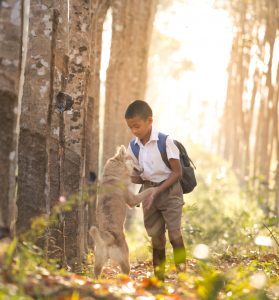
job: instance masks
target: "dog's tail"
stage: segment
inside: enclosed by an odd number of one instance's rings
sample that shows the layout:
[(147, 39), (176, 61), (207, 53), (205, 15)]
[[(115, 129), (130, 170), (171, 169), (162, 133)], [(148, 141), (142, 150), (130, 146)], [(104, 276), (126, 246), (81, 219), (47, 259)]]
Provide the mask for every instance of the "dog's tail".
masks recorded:
[(93, 226), (90, 227), (89, 233), (93, 239), (95, 243), (100, 245), (104, 243), (104, 244), (108, 245), (108, 246), (112, 244), (115, 239), (113, 235), (110, 232), (106, 231), (102, 231), (102, 234), (97, 227)]

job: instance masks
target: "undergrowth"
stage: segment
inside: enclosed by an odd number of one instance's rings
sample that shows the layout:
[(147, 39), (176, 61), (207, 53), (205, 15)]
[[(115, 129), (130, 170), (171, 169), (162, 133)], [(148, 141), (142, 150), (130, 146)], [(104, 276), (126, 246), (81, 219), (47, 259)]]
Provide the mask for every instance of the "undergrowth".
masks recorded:
[[(175, 275), (171, 245), (167, 243), (167, 277), (170, 281), (175, 282), (175, 286), (184, 299), (201, 299), (205, 300), (222, 299), (263, 299), (279, 299), (279, 247), (278, 243), (279, 231), (275, 225), (273, 212), (263, 210), (258, 198), (249, 182), (241, 187), (229, 166), (218, 157), (214, 157), (200, 151), (195, 160), (198, 185), (192, 194), (186, 195), (182, 221), (182, 230), (187, 252), (187, 269), (186, 273)], [(41, 293), (32, 282), (37, 278), (41, 279), (47, 276), (70, 276), (68, 271), (63, 267), (59, 261), (47, 257), (44, 250), (35, 245), (36, 239), (44, 234), (50, 226), (57, 223), (61, 214), (72, 209), (76, 202), (75, 197), (57, 205), (50, 216), (42, 216), (34, 219), (30, 231), (26, 232), (21, 236), (7, 241), (1, 241), (0, 260), (0, 299), (45, 299), (40, 297)], [(141, 276), (151, 277), (152, 273), (150, 241), (144, 230), (141, 208), (134, 208), (129, 213), (126, 229), (131, 261), (135, 264), (142, 265)], [(84, 259), (83, 274), (92, 278), (92, 264), (94, 260), (94, 256), (90, 250)], [(149, 285), (158, 284), (150, 279)], [(28, 286), (32, 287), (32, 293), (28, 292)]]

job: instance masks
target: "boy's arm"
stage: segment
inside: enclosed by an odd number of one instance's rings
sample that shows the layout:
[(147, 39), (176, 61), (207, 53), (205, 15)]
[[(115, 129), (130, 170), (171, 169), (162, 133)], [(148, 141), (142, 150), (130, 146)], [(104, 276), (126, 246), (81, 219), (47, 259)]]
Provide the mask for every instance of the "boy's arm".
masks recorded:
[(170, 166), (172, 171), (169, 176), (161, 185), (157, 187), (158, 188), (152, 192), (149, 197), (146, 198), (143, 202), (143, 208), (145, 211), (149, 209), (152, 203), (157, 196), (159, 194), (165, 190), (176, 182), (181, 178), (182, 174), (182, 170), (181, 166), (180, 161), (179, 159), (169, 159)]
[(179, 157), (179, 151), (173, 140), (168, 136), (166, 140), (166, 149), (168, 160), (170, 167), (171, 171), (172, 171), (169, 176), (159, 187), (158, 194), (168, 188), (176, 182), (180, 180), (182, 176), (182, 170), (180, 161)]
[(182, 170), (181, 166), (180, 161), (179, 159), (169, 159), (169, 163), (172, 171), (167, 179), (160, 185), (156, 191), (156, 195), (157, 195), (168, 188), (175, 183), (181, 179), (182, 175)]

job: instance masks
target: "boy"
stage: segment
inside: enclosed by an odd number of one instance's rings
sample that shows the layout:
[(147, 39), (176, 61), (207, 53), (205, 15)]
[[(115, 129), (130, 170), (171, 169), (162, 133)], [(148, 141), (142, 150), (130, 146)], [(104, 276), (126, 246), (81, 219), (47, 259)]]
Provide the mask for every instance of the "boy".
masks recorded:
[(153, 120), (153, 115), (152, 110), (146, 102), (141, 100), (136, 100), (128, 106), (125, 114), (125, 118), (128, 126), (136, 138), (132, 143), (137, 143), (139, 147), (139, 155), (137, 160), (129, 144), (128, 151), (135, 163), (142, 172), (138, 172), (137, 176), (132, 176), (132, 182), (142, 184), (142, 191), (152, 186), (158, 188), (143, 203), (144, 224), (147, 232), (151, 239), (152, 245), (154, 274), (158, 278), (164, 281), (165, 263), (166, 256), (165, 251), (166, 240), (165, 233), (167, 227), (170, 242), (173, 248), (175, 266), (180, 272), (185, 270), (185, 250), (180, 228), (181, 224), (182, 208), (184, 203), (182, 189), (179, 182), (182, 172), (179, 157), (179, 151), (172, 139), (168, 136), (166, 142), (166, 149), (167, 155), (171, 169), (167, 167), (162, 158), (157, 145), (158, 135), (158, 131), (152, 126)]

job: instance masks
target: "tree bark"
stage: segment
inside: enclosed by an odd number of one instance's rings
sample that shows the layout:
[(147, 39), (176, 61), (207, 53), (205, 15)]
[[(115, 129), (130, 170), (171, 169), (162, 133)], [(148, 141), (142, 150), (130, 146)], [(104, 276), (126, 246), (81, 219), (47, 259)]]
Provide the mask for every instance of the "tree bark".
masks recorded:
[(84, 216), (83, 189), (85, 174), (84, 175), (85, 165), (85, 144), (84, 140), (85, 134), (85, 114), (86, 85), (87, 81), (86, 76), (89, 64), (89, 53), (91, 33), (91, 24), (90, 20), (91, 14), (91, 1), (85, 0), (75, 0), (70, 3), (71, 5), (69, 18), (70, 22), (69, 33), (70, 37), (69, 44), (69, 76), (66, 91), (73, 97), (74, 103), (72, 109), (69, 113), (64, 114), (65, 130), (64, 128), (65, 146), (65, 155), (63, 175), (64, 175), (64, 187), (66, 195), (70, 195), (75, 194), (78, 199), (78, 205), (70, 212), (65, 214), (66, 254), (71, 266), (79, 266), (85, 251), (85, 231)]
[(0, 114), (0, 166), (1, 164), (0, 173), (0, 226), (10, 227), (13, 220), (13, 216), (15, 212), (14, 197), (15, 190), (16, 158), (16, 132), (17, 113), (21, 113), (17, 109), (18, 104), (19, 82), (20, 75), (21, 57), (22, 12), (22, 1), (18, 0), (12, 0), (4, 7), (0, 8), (0, 30), (1, 34), (0, 55), (0, 97), (1, 101)]
[[(101, 57), (102, 47), (102, 40), (103, 26), (110, 3), (110, 1), (96, 0), (92, 6), (92, 24), (90, 48), (90, 56), (89, 61), (90, 71), (87, 77), (87, 93), (86, 116), (85, 139), (85, 174), (89, 187), (89, 194), (90, 200), (87, 207), (88, 219), (88, 230), (92, 225), (96, 225), (96, 200), (94, 186), (95, 186), (94, 179), (94, 174), (96, 177), (95, 181), (99, 172), (99, 150), (100, 146), (99, 135), (100, 126), (99, 122), (100, 96), (100, 76), (99, 78), (101, 63)], [(86, 248), (89, 243), (93, 248), (92, 240), (90, 239), (86, 244)]]
[[(64, 156), (65, 150), (64, 127), (64, 108), (58, 106), (60, 105), (58, 96), (60, 92), (64, 92), (67, 86), (69, 54), (69, 34), (68, 11), (68, 3), (62, 0), (55, 2), (53, 9), (53, 16), (52, 23), (53, 25), (51, 51), (51, 73), (50, 104), (48, 114), (47, 141), (47, 150), (48, 159), (46, 184), (49, 190), (46, 206), (49, 213), (54, 206), (59, 204), (59, 196), (65, 196), (64, 183)], [(49, 227), (49, 234), (52, 238), (52, 242), (46, 239), (45, 250), (46, 257), (54, 257), (60, 261), (65, 268), (67, 265), (67, 260), (65, 251), (64, 220), (61, 214), (59, 225)]]
[(46, 179), (46, 168), (48, 161), (46, 146), (46, 142), (48, 115), (48, 111), (50, 103), (50, 77), (51, 51), (52, 15), (52, 1), (45, 0), (41, 1), (36, 0), (32, 0), (30, 4), (30, 19), (28, 36), (29, 40), (28, 45), (24, 87), (23, 87), (22, 110), (20, 124), (18, 163), (19, 172), (18, 175), (18, 209), (17, 230), (20, 232), (29, 227), (32, 218), (46, 212), (46, 200), (48, 192), (45, 185)]

